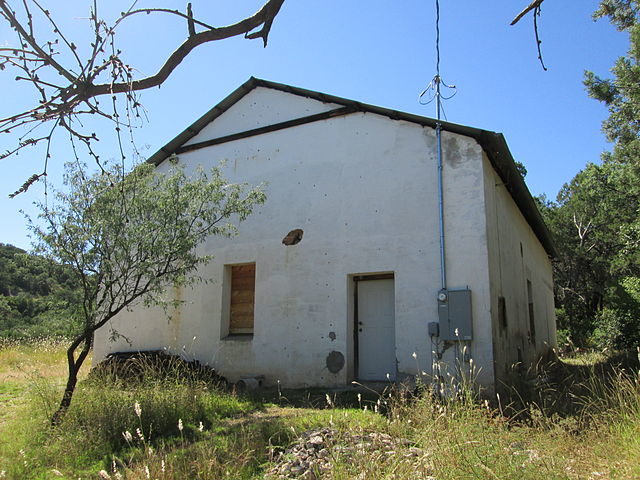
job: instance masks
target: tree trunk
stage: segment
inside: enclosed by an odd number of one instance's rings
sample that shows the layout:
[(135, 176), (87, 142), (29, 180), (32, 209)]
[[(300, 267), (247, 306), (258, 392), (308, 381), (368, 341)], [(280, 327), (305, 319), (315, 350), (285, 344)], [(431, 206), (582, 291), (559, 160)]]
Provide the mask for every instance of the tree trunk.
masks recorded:
[[(50, 422), (53, 427), (57, 426), (61, 424), (70, 406), (77, 382), (78, 378), (78, 373), (92, 346), (92, 341), (93, 331), (81, 336), (74, 341), (67, 351), (68, 373), (68, 377), (62, 399), (58, 408), (52, 417)], [(76, 360), (74, 354), (76, 349), (84, 340), (84, 346)]]
[(57, 410), (53, 415), (51, 419), (51, 426), (58, 426), (62, 421), (71, 403), (72, 398), (77, 382), (77, 373), (79, 369), (75, 367), (75, 361), (73, 367), (69, 364), (69, 371), (67, 383), (59, 406)]

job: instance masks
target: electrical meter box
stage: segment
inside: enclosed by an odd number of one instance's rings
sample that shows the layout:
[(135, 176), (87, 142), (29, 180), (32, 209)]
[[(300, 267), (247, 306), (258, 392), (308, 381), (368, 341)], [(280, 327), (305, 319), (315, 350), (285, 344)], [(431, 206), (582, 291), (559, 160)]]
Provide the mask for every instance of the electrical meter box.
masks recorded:
[(442, 290), (438, 292), (439, 339), (444, 340), (457, 341), (472, 340), (472, 317), (471, 290), (467, 289), (459, 289), (455, 290)]

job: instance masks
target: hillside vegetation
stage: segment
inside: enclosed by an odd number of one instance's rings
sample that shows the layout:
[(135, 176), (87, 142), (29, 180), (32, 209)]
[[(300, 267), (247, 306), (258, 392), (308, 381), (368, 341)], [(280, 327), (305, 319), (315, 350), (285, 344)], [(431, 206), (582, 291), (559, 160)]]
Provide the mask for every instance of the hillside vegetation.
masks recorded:
[(67, 268), (45, 258), (30, 254), (14, 246), (0, 243), (0, 337), (9, 338), (31, 338), (41, 336), (68, 336), (74, 329), (74, 306), (78, 305), (78, 289), (77, 282)]

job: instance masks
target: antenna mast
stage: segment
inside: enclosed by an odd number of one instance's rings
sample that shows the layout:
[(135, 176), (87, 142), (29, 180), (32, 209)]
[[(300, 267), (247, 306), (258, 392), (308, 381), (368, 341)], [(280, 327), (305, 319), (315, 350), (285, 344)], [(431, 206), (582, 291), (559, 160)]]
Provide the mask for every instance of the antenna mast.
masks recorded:
[[(437, 153), (439, 216), (440, 250), (441, 278), (441, 289), (446, 290), (447, 285), (446, 276), (444, 217), (443, 168), (442, 141), (441, 137), (442, 123), (441, 117), (444, 113), (441, 101), (450, 99), (457, 93), (456, 86), (445, 84), (440, 75), (440, 9), (439, 0), (435, 0), (436, 20), (436, 74), (426, 88), (419, 95), (419, 103), (423, 105), (427, 105), (434, 101), (436, 105), (436, 124), (435, 131), (436, 135)], [(446, 96), (442, 94), (442, 86), (453, 92)]]

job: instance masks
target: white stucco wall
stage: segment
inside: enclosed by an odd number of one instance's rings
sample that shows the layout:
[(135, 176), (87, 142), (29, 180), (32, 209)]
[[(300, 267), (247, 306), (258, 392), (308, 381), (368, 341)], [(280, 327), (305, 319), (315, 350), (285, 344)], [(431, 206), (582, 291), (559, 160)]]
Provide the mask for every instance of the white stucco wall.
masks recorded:
[(466, 342), (441, 343), (440, 348), (444, 350), (443, 359), (445, 367), (444, 382), (448, 381), (446, 373), (459, 376), (459, 369), (484, 386), (488, 392), (492, 392), (494, 387), (492, 337), (490, 307), (490, 287), (487, 254), (488, 250), (486, 231), (483, 172), (482, 160), (483, 154), (481, 147), (473, 140), (465, 137), (455, 136), (443, 131), (443, 147), (444, 169), (443, 175), (444, 195), (444, 210), (447, 289), (470, 288), (472, 295), (473, 341)]
[(295, 101), (291, 101), (292, 95), (281, 91), (263, 87), (259, 87), (248, 92), (242, 100), (232, 105), (226, 113), (209, 124), (184, 145), (189, 145), (207, 140), (279, 123), (324, 112), (341, 107), (335, 104), (319, 102), (310, 98), (296, 97)]
[[(133, 347), (122, 341), (108, 342), (106, 328), (96, 336), (95, 362), (110, 352), (164, 347), (213, 366), (233, 382), (243, 375), (264, 375), (267, 383), (292, 386), (348, 384), (354, 377), (353, 300), (353, 275), (394, 272), (395, 280), (396, 359), (399, 376), (431, 371), (433, 347), (427, 333), (427, 322), (437, 321), (436, 297), (440, 284), (437, 178), (434, 130), (369, 113), (356, 113), (180, 154), (178, 158), (190, 168), (226, 161), (225, 172), (229, 180), (256, 184), (264, 182), (268, 201), (240, 226), (240, 234), (232, 239), (211, 238), (200, 250), (216, 257), (201, 273), (213, 282), (177, 293), (185, 302), (169, 321), (156, 311), (137, 310), (119, 315), (111, 325), (134, 341)], [(493, 383), (493, 351), (491, 343), (490, 284), (487, 255), (482, 150), (474, 140), (443, 131), (445, 159), (444, 173), (448, 287), (469, 287), (473, 293), (474, 340), (468, 344), (483, 383)], [(226, 325), (222, 324), (224, 265), (256, 262), (255, 323), (253, 338), (225, 338)], [(268, 89), (256, 89), (194, 138), (196, 142), (231, 132), (236, 133), (240, 125), (216, 130), (215, 123), (234, 124), (233, 110), (253, 119), (253, 109), (259, 112), (287, 111), (298, 117), (301, 111), (316, 113), (327, 107), (320, 102), (280, 93), (273, 99)], [(328, 372), (325, 359), (333, 350), (344, 354), (346, 366), (336, 374)], [(281, 239), (294, 228), (304, 229), (304, 237), (297, 246), (284, 246)], [(443, 359), (452, 361), (453, 348), (448, 349)], [(279, 122), (288, 119), (280, 114), (274, 116)]]
[[(520, 361), (526, 366), (533, 361), (548, 348), (556, 346), (556, 328), (553, 291), (552, 266), (549, 257), (508, 192), (503, 182), (493, 169), (485, 155), (484, 162), (484, 183), (486, 203), (487, 233), (489, 240), (489, 266), (491, 282), (491, 293), (490, 297), (494, 338), (495, 369), (498, 378), (504, 378), (514, 373), (513, 365)], [(535, 335), (535, 345), (530, 330), (528, 307), (527, 279), (531, 282), (534, 307)], [(505, 328), (499, 318), (498, 309), (498, 299), (501, 296), (505, 298), (507, 324)]]

